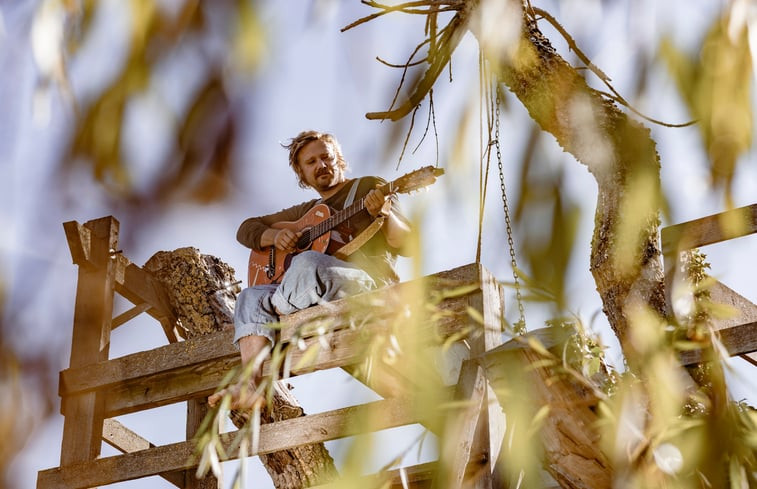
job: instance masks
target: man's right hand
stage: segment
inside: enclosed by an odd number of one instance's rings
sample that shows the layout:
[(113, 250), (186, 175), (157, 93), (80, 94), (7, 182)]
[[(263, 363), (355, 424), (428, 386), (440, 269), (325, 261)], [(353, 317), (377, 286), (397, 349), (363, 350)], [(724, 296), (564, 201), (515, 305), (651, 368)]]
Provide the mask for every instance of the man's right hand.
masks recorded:
[(303, 232), (296, 232), (290, 229), (280, 229), (276, 234), (274, 238), (274, 246), (278, 249), (284, 251), (295, 251), (297, 242)]

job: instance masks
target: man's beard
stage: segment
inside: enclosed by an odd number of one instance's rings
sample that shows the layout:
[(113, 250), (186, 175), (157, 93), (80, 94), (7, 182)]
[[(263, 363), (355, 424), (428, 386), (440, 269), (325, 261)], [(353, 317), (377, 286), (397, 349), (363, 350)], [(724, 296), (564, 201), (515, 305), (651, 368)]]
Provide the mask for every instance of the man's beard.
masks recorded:
[[(339, 170), (325, 169), (317, 173), (315, 177), (315, 184), (316, 190), (321, 191), (325, 191), (331, 188), (336, 185), (340, 182), (340, 174)], [(321, 176), (325, 176), (330, 177), (327, 179), (322, 179)]]

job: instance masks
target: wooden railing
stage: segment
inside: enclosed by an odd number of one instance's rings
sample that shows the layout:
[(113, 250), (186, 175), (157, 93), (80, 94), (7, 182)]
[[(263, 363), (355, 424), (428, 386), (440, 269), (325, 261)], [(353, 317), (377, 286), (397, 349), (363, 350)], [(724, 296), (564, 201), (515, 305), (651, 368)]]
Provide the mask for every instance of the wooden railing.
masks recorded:
[[(682, 253), (697, 248), (757, 233), (757, 203), (747, 206), (662, 228), (661, 239), (666, 272), (665, 279), (667, 302), (672, 311), (674, 301), (672, 294), (676, 280), (680, 278)], [(712, 302), (732, 307), (735, 314), (728, 318), (715, 318), (713, 324), (721, 342), (732, 357), (738, 355), (757, 366), (757, 319), (757, 305), (720, 282), (715, 282), (710, 291)], [(687, 364), (697, 363), (701, 358), (701, 351), (690, 351), (682, 353), (682, 363)], [(754, 268), (757, 262), (745, 263), (745, 268)]]

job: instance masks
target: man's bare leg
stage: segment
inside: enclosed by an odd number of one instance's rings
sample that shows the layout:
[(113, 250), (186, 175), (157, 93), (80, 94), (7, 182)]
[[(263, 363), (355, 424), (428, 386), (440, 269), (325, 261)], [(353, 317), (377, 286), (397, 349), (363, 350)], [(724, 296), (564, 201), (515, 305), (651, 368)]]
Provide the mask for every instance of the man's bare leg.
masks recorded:
[[(221, 400), (227, 394), (231, 395), (231, 403), (230, 408), (244, 410), (254, 408), (256, 404), (260, 403), (264, 401), (263, 397), (255, 392), (262, 378), (262, 372), (260, 366), (251, 375), (249, 379), (242, 379), (238, 382), (208, 397), (208, 403), (211, 407), (215, 407)], [(239, 345), (242, 365), (243, 369), (256, 359), (264, 349), (270, 345), (270, 340), (264, 336), (249, 335), (239, 339)]]

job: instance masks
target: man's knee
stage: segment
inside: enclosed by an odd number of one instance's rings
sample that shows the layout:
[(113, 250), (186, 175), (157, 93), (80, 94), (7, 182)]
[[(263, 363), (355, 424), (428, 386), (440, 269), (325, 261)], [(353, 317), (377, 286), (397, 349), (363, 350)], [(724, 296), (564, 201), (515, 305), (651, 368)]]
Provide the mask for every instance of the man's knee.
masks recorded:
[(323, 253), (311, 250), (307, 250), (296, 255), (293, 259), (291, 266), (300, 268), (304, 270), (316, 268), (322, 263), (323, 263), (325, 255)]

